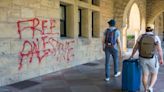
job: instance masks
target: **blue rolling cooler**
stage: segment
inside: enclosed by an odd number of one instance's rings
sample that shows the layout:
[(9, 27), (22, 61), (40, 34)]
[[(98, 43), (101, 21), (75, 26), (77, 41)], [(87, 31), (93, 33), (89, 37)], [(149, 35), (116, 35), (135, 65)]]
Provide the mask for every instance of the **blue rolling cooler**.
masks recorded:
[(122, 77), (122, 91), (135, 92), (140, 90), (141, 75), (141, 70), (139, 64), (138, 59), (128, 59), (123, 61)]

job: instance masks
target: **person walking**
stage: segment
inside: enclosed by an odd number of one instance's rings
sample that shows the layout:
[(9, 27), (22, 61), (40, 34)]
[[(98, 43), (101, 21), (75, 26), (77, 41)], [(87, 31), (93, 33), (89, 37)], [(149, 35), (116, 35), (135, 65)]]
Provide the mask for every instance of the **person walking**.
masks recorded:
[(108, 21), (109, 26), (110, 27), (106, 29), (103, 36), (102, 42), (103, 50), (105, 53), (105, 76), (106, 76), (105, 80), (108, 81), (110, 80), (110, 62), (109, 64), (110, 60), (110, 55), (112, 55), (114, 63), (114, 77), (116, 77), (120, 76), (121, 72), (119, 70), (119, 54), (121, 57), (121, 51), (120, 36), (120, 32), (115, 26), (116, 23), (114, 19), (110, 19), (112, 20)]
[[(148, 26), (146, 29), (146, 32), (138, 37), (137, 41), (134, 47), (130, 57), (128, 58), (133, 58), (133, 57), (137, 50), (139, 50), (139, 59), (141, 67), (142, 73), (142, 81), (144, 88), (144, 92), (153, 92), (153, 88), (156, 82), (157, 78), (157, 76), (159, 68), (159, 64), (163, 64), (163, 54), (161, 46), (161, 42), (158, 36), (155, 36), (153, 33), (153, 28), (152, 26)], [(150, 74), (150, 80), (148, 83), (149, 77)], [(159, 55), (159, 59), (158, 57)], [(150, 85), (149, 83), (150, 81)]]

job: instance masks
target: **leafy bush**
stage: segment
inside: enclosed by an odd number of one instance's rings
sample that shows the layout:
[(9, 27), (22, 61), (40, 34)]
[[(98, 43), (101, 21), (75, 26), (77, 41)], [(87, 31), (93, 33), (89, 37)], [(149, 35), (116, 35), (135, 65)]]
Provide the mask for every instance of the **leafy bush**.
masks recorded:
[(136, 37), (134, 35), (127, 35), (127, 40), (132, 40)]

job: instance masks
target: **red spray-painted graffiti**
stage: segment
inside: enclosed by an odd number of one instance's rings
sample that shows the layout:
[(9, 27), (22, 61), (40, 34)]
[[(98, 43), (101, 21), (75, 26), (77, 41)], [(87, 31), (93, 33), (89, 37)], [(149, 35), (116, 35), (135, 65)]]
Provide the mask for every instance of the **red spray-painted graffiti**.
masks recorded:
[[(34, 18), (34, 19), (25, 20), (21, 21), (18, 21), (17, 24), (18, 30), (19, 38), (22, 39), (22, 32), (26, 31), (27, 29), (31, 29), (32, 33), (32, 38), (36, 37), (35, 36), (35, 32), (38, 31), (40, 32), (40, 35), (53, 34), (51, 35), (56, 34), (60, 34), (58, 33), (53, 32), (53, 28), (55, 28), (55, 22), (56, 24), (55, 20), (51, 19), (50, 22), (50, 24), (49, 28), (48, 27), (46, 24), (48, 21), (49, 20), (44, 20), (40, 21), (38, 18)], [(27, 23), (31, 25), (26, 26), (20, 25), (23, 24), (24, 24)], [(49, 29), (47, 33), (45, 33), (45, 29)], [(41, 25), (41, 29), (37, 28), (37, 26), (38, 28), (40, 24)]]
[[(56, 26), (55, 24), (56, 21), (52, 19), (50, 20), (44, 20), (40, 21), (38, 18), (34, 18), (34, 19), (19, 21), (17, 23), (19, 39), (21, 39), (23, 38), (22, 35), (24, 33), (30, 29), (31, 33), (32, 31), (31, 38), (32, 36), (32, 41), (28, 39), (24, 40), (22, 47), (22, 48), (19, 53), (19, 69), (21, 69), (23, 65), (23, 61), (25, 61), (25, 60), (31, 63), (32, 62), (34, 57), (37, 58), (37, 59), (39, 63), (49, 55), (53, 55), (56, 60), (59, 61), (70, 61), (73, 57), (74, 56), (73, 51), (73, 46), (74, 40), (60, 41), (53, 38), (52, 35), (54, 36), (59, 34), (60, 33), (56, 32), (53, 31)], [(40, 34), (39, 33), (40, 37), (41, 38), (37, 37), (36, 38), (36, 34), (37, 30)], [(29, 24), (27, 25), (29, 26), (24, 26), (25, 23)], [(49, 23), (49, 24), (51, 26), (45, 25)], [(41, 26), (41, 28), (38, 27)]]
[(51, 39), (50, 37), (49, 42), (53, 48), (53, 52), (54, 56), (58, 57), (57, 58), (57, 61), (64, 61), (62, 60), (70, 61), (73, 56), (74, 56), (73, 51), (73, 47), (71, 47), (74, 42), (74, 40), (70, 41), (64, 41), (66, 42), (62, 43), (61, 42), (56, 40), (52, 38)]

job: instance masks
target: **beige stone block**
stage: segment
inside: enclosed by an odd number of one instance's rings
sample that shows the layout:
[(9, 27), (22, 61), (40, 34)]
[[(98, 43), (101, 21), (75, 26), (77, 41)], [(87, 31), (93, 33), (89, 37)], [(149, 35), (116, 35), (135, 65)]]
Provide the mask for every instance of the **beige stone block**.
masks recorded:
[(54, 8), (54, 6), (58, 3), (59, 5), (59, 1), (57, 0), (41, 0), (40, 3), (41, 1), (41, 6), (49, 7), (50, 8)]
[(12, 54), (14, 54), (19, 55), (17, 54), (21, 51), (23, 43), (23, 40), (17, 39), (13, 39), (11, 40), (10, 41), (10, 53)]
[(13, 0), (13, 4), (15, 5), (19, 5), (24, 6), (27, 1), (25, 0)]
[(8, 16), (7, 21), (11, 23), (16, 23), (19, 19), (20, 21), (20, 17), (9, 17)]
[(8, 18), (14, 17), (18, 17), (16, 18), (21, 17), (21, 7), (17, 6), (13, 6), (12, 8), (8, 10)]
[(40, 0), (13, 0), (13, 4), (16, 6), (17, 5), (27, 7), (36, 8), (40, 8)]
[(76, 3), (74, 1), (76, 0), (60, 0), (62, 3), (72, 4)]
[(21, 11), (21, 17), (24, 18), (34, 18), (35, 16), (34, 10), (30, 8), (22, 8)]
[(1, 8), (0, 11), (0, 21), (4, 21), (2, 22), (7, 21), (7, 11), (5, 9)]
[(96, 11), (100, 11), (100, 7), (92, 5), (91, 8), (92, 10)]
[(42, 6), (51, 7), (53, 7), (54, 3), (54, 0), (42, 0), (40, 1)]
[(90, 8), (89, 4), (84, 2), (78, 2), (78, 6), (82, 7), (83, 8)]
[(57, 19), (55, 18), (59, 19), (60, 17), (60, 13), (59, 8), (55, 8), (57, 9), (48, 9), (47, 15), (49, 16), (47, 17), (54, 18)]
[(55, 0), (53, 8), (59, 8), (60, 6), (60, 2), (57, 0)]
[(0, 42), (0, 55), (4, 55), (2, 56), (10, 54), (10, 41), (8, 40), (3, 40), (3, 38)]
[(17, 27), (16, 23), (0, 23), (0, 29), (1, 27), (0, 34), (0, 38), (17, 38)]
[(0, 7), (10, 7), (12, 4), (12, 0), (0, 0)]
[(26, 5), (24, 6), (28, 6), (34, 8), (40, 8), (41, 7), (40, 4), (40, 0), (29, 0), (25, 2), (28, 2), (24, 4)]
[(13, 17), (20, 17), (20, 11), (14, 10), (16, 11), (11, 11), (10, 14), (11, 12), (10, 16)]
[[(0, 74), (3, 75), (1, 73), (6, 72), (4, 75), (7, 75), (15, 73), (13, 71), (13, 70), (17, 70), (19, 68), (15, 67), (18, 65), (17, 58), (16, 58), (11, 55), (4, 55), (6, 56), (1, 56), (0, 61), (1, 61), (1, 65), (0, 68), (2, 68), (3, 68), (3, 72), (0, 72)], [(0, 69), (1, 71), (2, 69)], [(9, 67), (6, 67), (7, 66)]]
[[(33, 32), (30, 28), (28, 29), (23, 30), (25, 31), (21, 31), (21, 35), (22, 39), (32, 39), (34, 37), (35, 38), (41, 35), (38, 35), (41, 33), (39, 31), (35, 31), (35, 33), (33, 37)], [(17, 38), (19, 38), (19, 35), (17, 33)]]
[(48, 10), (46, 9), (37, 9), (35, 10), (36, 12), (36, 17), (38, 17), (47, 18), (48, 14), (47, 15)]
[(60, 31), (60, 19), (54, 19), (55, 21), (55, 25), (54, 32), (58, 33), (57, 32), (59, 33)]
[[(7, 75), (6, 73), (6, 76), (2, 77), (1, 80), (1, 84), (0, 85), (2, 86), (6, 85), (17, 82), (18, 80), (18, 78), (14, 76), (18, 76), (16, 75), (10, 74), (10, 71)], [(7, 72), (7, 71), (6, 70), (6, 72)]]

